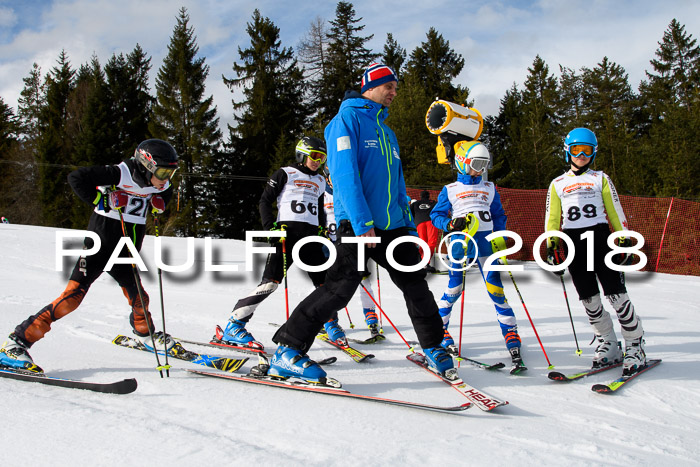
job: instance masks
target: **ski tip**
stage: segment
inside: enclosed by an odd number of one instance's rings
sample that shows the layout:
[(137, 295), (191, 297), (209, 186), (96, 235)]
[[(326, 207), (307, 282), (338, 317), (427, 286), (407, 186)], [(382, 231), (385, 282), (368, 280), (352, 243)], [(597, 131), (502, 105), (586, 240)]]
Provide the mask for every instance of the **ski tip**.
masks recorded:
[(553, 372), (555, 371), (548, 373), (548, 377), (550, 380), (559, 381), (568, 381), (568, 378), (563, 374), (559, 372)]
[(592, 391), (603, 394), (608, 394), (613, 392), (613, 391), (609, 386), (602, 384), (596, 384), (591, 387)]

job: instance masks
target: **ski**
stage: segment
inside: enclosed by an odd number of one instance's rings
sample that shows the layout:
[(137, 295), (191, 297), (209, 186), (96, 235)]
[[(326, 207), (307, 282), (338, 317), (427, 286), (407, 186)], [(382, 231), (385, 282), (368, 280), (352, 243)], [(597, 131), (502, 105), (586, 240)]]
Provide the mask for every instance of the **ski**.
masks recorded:
[(453, 358), (457, 361), (464, 361), (473, 365), (479, 368), (482, 368), (486, 370), (499, 370), (505, 367), (505, 363), (499, 362), (494, 364), (490, 364), (478, 361), (467, 357), (461, 356), (457, 356)]
[(455, 379), (449, 379), (438, 374), (431, 369), (428, 365), (423, 354), (415, 352), (406, 356), (407, 359), (418, 365), (422, 368), (452, 387), (470, 400), (475, 405), (483, 411), (490, 411), (499, 406), (507, 405), (508, 401), (502, 401), (483, 392), (469, 385), (460, 378), (455, 370)]
[(4, 367), (0, 367), (0, 377), (23, 381), (67, 388), (80, 389), (96, 392), (114, 394), (128, 394), (134, 392), (137, 387), (137, 380), (132, 378), (110, 383), (102, 383), (82, 381), (53, 377), (46, 375), (42, 373), (38, 374), (34, 373), (30, 374)]
[(248, 383), (310, 392), (376, 402), (405, 407), (442, 412), (458, 412), (468, 409), (472, 404), (468, 402), (459, 406), (439, 406), (419, 403), (358, 394), (339, 388), (323, 385), (318, 385), (298, 380), (288, 380), (280, 379), (268, 376), (238, 375), (219, 373), (188, 369), (189, 372), (201, 375)]
[(381, 334), (378, 334), (363, 340), (359, 339), (348, 338), (347, 340), (350, 342), (366, 345), (378, 343), (383, 342), (381, 341), (387, 340), (385, 336)]
[(326, 333), (321, 333), (316, 336), (316, 338), (333, 346), (339, 349), (351, 357), (354, 361), (359, 363), (364, 362), (375, 357), (373, 354), (365, 354), (354, 348), (348, 345), (343, 345), (333, 341), (331, 341)]
[(559, 372), (553, 371), (548, 374), (548, 378), (555, 381), (566, 382), (573, 381), (609, 370), (610, 369), (620, 367), (622, 364), (622, 362), (617, 363), (589, 369), (582, 372), (575, 373), (566, 375)]
[[(344, 346), (336, 343), (330, 340), (325, 332), (322, 332), (318, 334), (317, 333), (316, 338), (333, 346), (337, 348), (345, 353), (351, 357), (354, 361), (359, 363), (367, 361), (375, 357), (373, 354), (366, 354), (348, 345)], [(271, 326), (280, 327), (281, 325), (274, 323), (269, 323)]]
[(655, 367), (661, 363), (662, 359), (654, 359), (647, 362), (646, 366), (629, 376), (623, 376), (607, 384), (594, 384), (591, 389), (595, 392), (606, 394), (614, 393), (622, 388), (625, 384), (634, 379), (641, 374)]
[[(207, 342), (202, 342), (178, 338), (174, 338), (182, 343), (193, 344), (193, 345), (232, 350), (233, 351), (247, 354), (258, 355), (264, 355), (267, 359), (272, 358), (272, 354), (266, 352), (262, 349), (257, 349), (229, 344), (214, 340)], [(316, 361), (319, 365), (328, 365), (336, 362), (338, 358), (333, 356)]]
[[(205, 366), (216, 369), (228, 372), (236, 372), (249, 358), (235, 359), (201, 354), (184, 349), (180, 343), (176, 343), (168, 356), (174, 358)], [(117, 345), (124, 347), (154, 353), (141, 342), (128, 336), (118, 335), (112, 342)], [(158, 355), (164, 355), (164, 350), (158, 350)]]

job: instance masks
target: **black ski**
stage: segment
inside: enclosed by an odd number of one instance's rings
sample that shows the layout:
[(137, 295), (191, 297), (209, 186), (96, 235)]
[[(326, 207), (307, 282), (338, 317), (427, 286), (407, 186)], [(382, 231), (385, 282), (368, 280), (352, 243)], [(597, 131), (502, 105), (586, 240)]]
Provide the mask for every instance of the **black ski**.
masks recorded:
[[(176, 343), (167, 356), (174, 358), (228, 372), (236, 372), (249, 358), (235, 359), (201, 354), (184, 349), (181, 344)], [(154, 353), (141, 342), (128, 336), (118, 335), (112, 342), (117, 345), (124, 347)], [(164, 350), (158, 350), (158, 355), (164, 355)]]
[(136, 379), (126, 379), (111, 383), (103, 383), (80, 381), (53, 377), (43, 374), (32, 374), (24, 373), (7, 368), (0, 368), (0, 377), (29, 382), (33, 382), (42, 384), (67, 388), (80, 389), (103, 393), (116, 394), (128, 394), (134, 392), (137, 387), (137, 383)]
[(646, 366), (629, 376), (623, 376), (607, 384), (594, 384), (591, 389), (595, 392), (607, 394), (611, 394), (621, 389), (626, 384), (641, 374), (659, 365), (662, 360), (658, 359), (652, 359), (647, 362)]
[(377, 334), (363, 340), (359, 339), (350, 338), (346, 339), (350, 342), (366, 345), (378, 343), (382, 342), (387, 339), (386, 338), (383, 334)]
[(468, 402), (459, 406), (439, 406), (384, 398), (357, 394), (340, 388), (331, 386), (314, 384), (298, 380), (284, 379), (280, 379), (268, 376), (239, 375), (209, 372), (197, 370), (189, 370), (187, 371), (197, 374), (212, 377), (221, 378), (248, 383), (317, 393), (376, 402), (405, 407), (444, 412), (457, 412), (465, 410), (472, 405)]

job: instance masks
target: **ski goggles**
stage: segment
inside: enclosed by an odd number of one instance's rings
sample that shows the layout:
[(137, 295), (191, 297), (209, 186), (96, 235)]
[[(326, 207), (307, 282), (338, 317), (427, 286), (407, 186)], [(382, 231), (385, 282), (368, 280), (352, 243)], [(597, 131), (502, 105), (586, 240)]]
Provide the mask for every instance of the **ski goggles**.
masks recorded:
[(571, 157), (579, 157), (582, 155), (588, 158), (593, 157), (596, 151), (594, 147), (586, 144), (576, 144), (568, 147), (568, 151)]
[(327, 156), (326, 153), (315, 151), (311, 151), (307, 156), (309, 159), (320, 164), (324, 164), (326, 161)]
[(178, 169), (177, 167), (173, 168), (167, 168), (159, 167), (161, 168), (156, 168), (153, 174), (157, 179), (162, 180), (169, 180), (174, 174)]
[(488, 159), (484, 159), (478, 158), (480, 159), (469, 159), (467, 160), (468, 164), (473, 170), (477, 172), (481, 172), (487, 169), (490, 161)]

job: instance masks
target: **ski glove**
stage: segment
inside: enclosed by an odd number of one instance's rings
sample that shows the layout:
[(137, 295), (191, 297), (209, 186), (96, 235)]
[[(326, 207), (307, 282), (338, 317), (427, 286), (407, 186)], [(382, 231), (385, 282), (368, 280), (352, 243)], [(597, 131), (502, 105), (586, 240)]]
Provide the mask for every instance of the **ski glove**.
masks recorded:
[(108, 193), (109, 199), (109, 204), (112, 209), (116, 210), (120, 210), (128, 205), (129, 199), (129, 195), (125, 191), (121, 190), (115, 190), (117, 191), (112, 191)]
[(318, 228), (318, 236), (323, 237), (330, 239), (330, 235), (329, 230), (325, 227), (319, 225)]
[(447, 228), (447, 232), (457, 232), (462, 231), (467, 233), (472, 236), (477, 230), (479, 225), (478, 220), (471, 212), (466, 216), (453, 219), (448, 223)]
[[(632, 264), (633, 260), (633, 254), (629, 252), (626, 252), (614, 255), (612, 260), (614, 264), (620, 265), (627, 266)], [(632, 242), (630, 238), (621, 237), (618, 242), (618, 248), (628, 248), (632, 246)]]
[(93, 204), (106, 213), (113, 209), (119, 210), (127, 205), (129, 200), (129, 196), (125, 191), (121, 190), (113, 191), (109, 190), (105, 192), (99, 191)]
[(161, 214), (164, 212), (165, 208), (165, 202), (163, 198), (159, 195), (153, 195), (150, 200), (153, 214)]
[[(562, 263), (564, 259), (561, 253), (558, 248), (558, 242), (548, 242), (547, 251), (547, 255), (546, 262), (550, 265), (554, 266), (558, 265)], [(556, 271), (551, 271), (555, 274), (559, 276), (564, 276), (564, 269)]]

